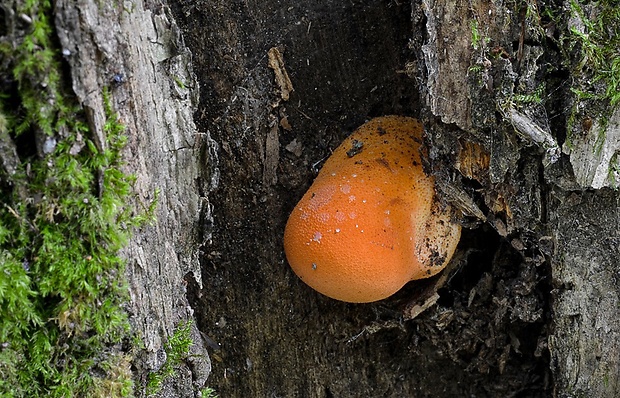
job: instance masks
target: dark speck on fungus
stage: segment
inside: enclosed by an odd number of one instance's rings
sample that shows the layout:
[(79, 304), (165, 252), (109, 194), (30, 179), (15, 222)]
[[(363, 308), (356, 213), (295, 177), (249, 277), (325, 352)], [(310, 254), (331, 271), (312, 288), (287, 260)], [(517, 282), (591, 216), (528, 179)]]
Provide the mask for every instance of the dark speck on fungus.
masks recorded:
[(349, 158), (353, 157), (362, 151), (363, 145), (363, 141), (359, 141), (354, 139), (351, 143), (351, 147), (346, 153)]

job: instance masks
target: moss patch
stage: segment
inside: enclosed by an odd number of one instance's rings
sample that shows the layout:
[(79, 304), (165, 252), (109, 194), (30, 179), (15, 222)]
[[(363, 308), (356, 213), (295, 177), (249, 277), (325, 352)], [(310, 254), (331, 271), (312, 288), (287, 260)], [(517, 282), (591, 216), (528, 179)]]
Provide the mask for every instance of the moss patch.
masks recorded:
[(162, 383), (174, 375), (174, 368), (179, 365), (182, 361), (188, 357), (190, 347), (193, 343), (190, 336), (192, 323), (188, 321), (178, 325), (175, 331), (164, 347), (166, 355), (166, 360), (162, 367), (157, 371), (149, 374), (146, 390), (147, 396), (156, 394), (161, 390)]
[(620, 103), (620, 54), (617, 50), (620, 46), (620, 9), (616, 1), (608, 0), (594, 2), (579, 0), (571, 0), (570, 5), (572, 13), (580, 21), (571, 27), (569, 39), (579, 45), (579, 60), (577, 67), (587, 76), (588, 86), (573, 89), (579, 99), (596, 99), (608, 101), (613, 108)]
[(124, 276), (124, 264), (117, 252), (127, 241), (129, 228), (149, 218), (144, 216), (135, 217), (125, 204), (131, 192), (132, 177), (123, 173), (120, 153), (126, 141), (122, 127), (112, 110), (106, 93), (107, 122), (105, 126), (106, 149), (99, 148), (89, 139), (91, 135), (83, 111), (63, 80), (60, 52), (54, 40), (51, 2), (27, 0), (18, 3), (14, 11), (22, 20), (0, 45), (0, 50), (5, 61), (0, 72), (0, 81), (8, 94), (1, 98), (0, 109), (6, 117), (3, 126), (4, 139), (16, 143), (17, 166), (15, 171), (0, 168), (0, 350), (0, 396), (23, 397), (130, 396), (133, 388), (129, 366), (129, 358), (119, 350), (122, 343), (131, 339), (128, 320), (122, 304), (128, 300)]

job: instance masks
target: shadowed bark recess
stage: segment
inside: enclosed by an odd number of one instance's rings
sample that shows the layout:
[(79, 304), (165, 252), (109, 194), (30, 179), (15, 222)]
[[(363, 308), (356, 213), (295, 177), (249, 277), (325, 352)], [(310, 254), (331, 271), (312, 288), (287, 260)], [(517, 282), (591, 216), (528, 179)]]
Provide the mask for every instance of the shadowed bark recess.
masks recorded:
[[(194, 55), (194, 65), (202, 90), (195, 123), (219, 143), (221, 185), (210, 197), (214, 206), (213, 242), (203, 248), (203, 290), (190, 281), (189, 292), (201, 328), (212, 342), (213, 370), (209, 383), (223, 396), (262, 396), (355, 397), (370, 393), (383, 396), (498, 396), (516, 393), (522, 396), (549, 396), (552, 390), (547, 343), (550, 321), (550, 267), (547, 254), (538, 249), (540, 239), (547, 235), (543, 167), (538, 150), (518, 141), (513, 127), (496, 112), (495, 89), (499, 98), (510, 96), (518, 78), (509, 57), (496, 56), (487, 67), (497, 81), (489, 93), (481, 92), (469, 70), (483, 51), (471, 49), (471, 8), (437, 3), (357, 2), (325, 2), (301, 5), (295, 2), (178, 2), (171, 6)], [(426, 120), (431, 156), (429, 167), (471, 210), (462, 221), (468, 226), (460, 246), (456, 271), (439, 292), (437, 304), (412, 321), (405, 321), (403, 311), (418, 291), (432, 281), (408, 285), (394, 297), (375, 304), (354, 305), (337, 302), (315, 293), (294, 276), (284, 258), (281, 240), (287, 216), (307, 188), (327, 155), (355, 128), (368, 118), (389, 114), (411, 115)], [(507, 24), (509, 34), (500, 41), (511, 53), (521, 31), (521, 20), (507, 15), (520, 15), (520, 10), (501, 10), (502, 19), (480, 3), (475, 10), (485, 17), (481, 25)], [(284, 67), (290, 79), (286, 100), (276, 69)], [(274, 47), (283, 58), (276, 68), (268, 56)], [(542, 78), (533, 71), (520, 81)], [(506, 31), (504, 25), (484, 34)], [(468, 216), (481, 213), (486, 222)]]

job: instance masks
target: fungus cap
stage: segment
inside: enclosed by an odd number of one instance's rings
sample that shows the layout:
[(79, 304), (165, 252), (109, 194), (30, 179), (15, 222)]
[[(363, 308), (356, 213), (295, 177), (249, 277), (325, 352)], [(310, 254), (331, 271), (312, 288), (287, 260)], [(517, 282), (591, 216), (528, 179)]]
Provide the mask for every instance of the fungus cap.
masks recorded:
[(393, 294), (409, 281), (434, 276), (447, 265), (460, 238), (460, 226), (450, 221), (450, 207), (442, 207), (436, 199), (433, 178), (425, 174), (422, 165), (422, 157), (426, 155), (421, 144), (423, 127), (417, 120), (408, 117), (386, 116), (371, 120), (352, 133), (329, 157), (314, 182), (290, 215), (284, 234), (284, 246), (287, 259), (294, 272), (307, 284), (322, 294), (338, 300), (357, 303), (377, 301)]

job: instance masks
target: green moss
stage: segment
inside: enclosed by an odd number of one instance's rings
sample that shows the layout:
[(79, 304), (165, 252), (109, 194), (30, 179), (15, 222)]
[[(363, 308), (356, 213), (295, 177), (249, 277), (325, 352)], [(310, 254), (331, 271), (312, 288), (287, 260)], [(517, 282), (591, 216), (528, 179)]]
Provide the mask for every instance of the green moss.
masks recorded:
[(173, 78), (178, 87), (182, 89), (186, 89), (187, 88), (185, 83), (177, 76), (173, 76)]
[(134, 179), (121, 171), (121, 152), (127, 140), (109, 102), (109, 93), (105, 92), (107, 120), (105, 124), (106, 150), (99, 150), (89, 138), (90, 134), (84, 113), (62, 79), (59, 52), (53, 41), (51, 2), (30, 0), (22, 4), (16, 13), (32, 17), (32, 23), (25, 35), (15, 38), (18, 47), (1, 47), (2, 57), (11, 61), (9, 73), (1, 71), (5, 78), (12, 78), (15, 93), (0, 100), (2, 112), (10, 116), (3, 122), (11, 139), (19, 138), (21, 147), (33, 147), (36, 136), (53, 136), (57, 144), (43, 157), (27, 150), (21, 150), (19, 170), (13, 176), (4, 176), (0, 188), (0, 363), (0, 396), (27, 397), (130, 396), (133, 388), (127, 357), (113, 347), (121, 342), (131, 340), (128, 320), (122, 306), (128, 299), (123, 262), (117, 253), (126, 244), (129, 234), (128, 227), (150, 219), (154, 204), (150, 206), (151, 214), (135, 217), (126, 205)]
[(471, 45), (474, 50), (484, 49), (488, 44), (490, 42), (490, 38), (486, 36), (483, 36), (479, 29), (479, 24), (477, 19), (470, 20), (471, 40)]
[[(569, 41), (579, 44), (579, 61), (576, 66), (588, 77), (588, 87), (576, 87), (572, 90), (580, 100), (598, 99), (608, 101), (612, 108), (620, 103), (620, 54), (618, 50), (620, 46), (620, 8), (617, 1), (605, 0), (595, 3), (588, 1), (570, 0), (571, 12), (580, 19), (585, 31), (575, 28), (571, 28)], [(596, 6), (597, 10), (590, 19), (584, 10), (585, 6)]]
[(541, 104), (543, 101), (543, 96), (545, 92), (545, 84), (543, 83), (537, 86), (533, 93), (527, 94), (514, 94), (511, 98), (514, 104), (521, 106), (521, 105), (534, 104)]
[(209, 387), (208, 387), (201, 389), (201, 398), (218, 398), (218, 396), (215, 391), (215, 390)]
[(99, 367), (104, 373), (101, 377), (97, 376), (93, 378), (94, 387), (91, 392), (91, 396), (95, 398), (120, 397), (126, 397), (131, 395), (133, 390), (133, 383), (131, 371), (131, 358), (127, 355), (118, 353), (109, 356)]
[(188, 321), (179, 324), (173, 334), (169, 339), (164, 348), (166, 355), (166, 361), (158, 371), (149, 374), (146, 391), (147, 395), (153, 395), (159, 392), (163, 382), (174, 375), (174, 368), (180, 364), (188, 357), (190, 347), (193, 343), (190, 336), (192, 323)]
[(575, 102), (567, 121), (567, 134), (565, 146), (570, 149), (574, 146), (573, 142), (579, 140), (572, 135), (582, 133), (582, 121), (591, 118), (595, 118), (597, 123), (596, 140), (594, 147), (594, 153), (598, 155), (602, 149), (605, 142), (605, 136), (611, 115), (620, 103), (620, 47), (620, 8), (615, 0), (602, 0), (597, 2), (582, 0), (570, 0), (572, 25), (564, 39), (568, 59), (572, 60), (572, 75), (577, 77), (571, 91), (574, 95)]
[(479, 47), (481, 42), (481, 38), (480, 34), (478, 30), (478, 23), (476, 19), (472, 19), (470, 22), (471, 36), (471, 44), (473, 48), (477, 50)]

